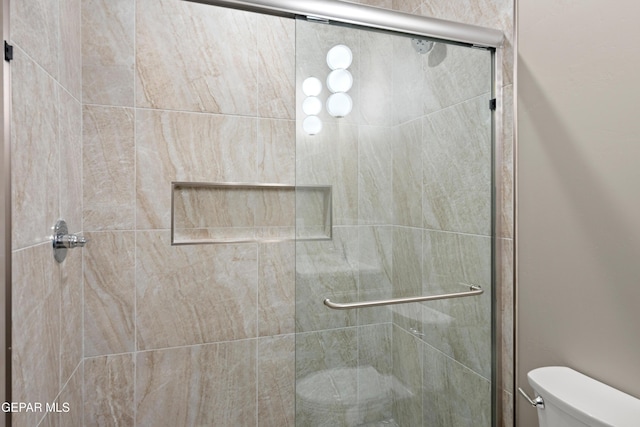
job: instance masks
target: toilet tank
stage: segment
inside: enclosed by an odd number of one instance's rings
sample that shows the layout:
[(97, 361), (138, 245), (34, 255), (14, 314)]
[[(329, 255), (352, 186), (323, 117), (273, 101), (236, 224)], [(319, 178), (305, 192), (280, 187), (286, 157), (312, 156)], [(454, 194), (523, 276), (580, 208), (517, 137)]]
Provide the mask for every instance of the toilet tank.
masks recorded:
[(545, 409), (538, 409), (540, 427), (640, 427), (640, 400), (634, 397), (595, 380), (567, 367), (554, 367), (537, 368), (528, 373), (528, 381), (538, 395), (543, 398)]

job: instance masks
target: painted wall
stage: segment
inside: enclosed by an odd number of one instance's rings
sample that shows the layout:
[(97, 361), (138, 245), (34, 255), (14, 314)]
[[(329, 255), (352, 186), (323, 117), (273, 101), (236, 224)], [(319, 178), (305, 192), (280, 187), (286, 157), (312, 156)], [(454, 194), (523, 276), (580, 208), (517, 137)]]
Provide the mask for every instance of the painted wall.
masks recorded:
[[(519, 384), (530, 391), (525, 375), (530, 369), (547, 365), (566, 365), (640, 398), (640, 345), (637, 328), (640, 323), (640, 224), (640, 193), (637, 186), (640, 181), (640, 122), (637, 118), (640, 89), (637, 70), (640, 66), (639, 30), (635, 18), (640, 12), (640, 5), (630, 0), (619, 1), (614, 8), (597, 1), (520, 0), (518, 4), (519, 31), (518, 82), (518, 254)], [(535, 411), (518, 398), (519, 427), (537, 426)]]

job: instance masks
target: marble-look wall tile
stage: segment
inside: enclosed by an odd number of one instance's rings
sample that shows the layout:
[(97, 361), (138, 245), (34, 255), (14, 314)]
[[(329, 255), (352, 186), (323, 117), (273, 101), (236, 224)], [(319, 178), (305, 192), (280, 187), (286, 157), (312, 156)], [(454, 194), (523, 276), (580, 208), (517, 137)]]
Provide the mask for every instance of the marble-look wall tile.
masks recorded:
[[(392, 286), (393, 274), (393, 229), (389, 226), (359, 226), (358, 230), (359, 252), (359, 262), (358, 301), (378, 300), (391, 298), (393, 290)], [(371, 307), (358, 310), (358, 325), (391, 322), (392, 318), (392, 312), (391, 307)]]
[(300, 131), (296, 143), (296, 185), (332, 185), (333, 226), (358, 224), (358, 127), (344, 122), (340, 123), (325, 123), (322, 131), (319, 135), (309, 136)]
[(60, 90), (59, 118), (60, 150), (60, 217), (65, 219), (72, 233), (82, 231), (83, 219), (83, 211), (82, 174), (83, 170), (82, 123), (82, 104), (64, 90)]
[(55, 407), (59, 412), (49, 412), (39, 426), (42, 427), (82, 427), (85, 425), (83, 421), (84, 407), (83, 395), (84, 373), (83, 362), (76, 367), (71, 376), (62, 389), (55, 402)]
[(423, 161), (420, 154), (423, 146), (422, 125), (421, 120), (414, 120), (395, 128), (395, 137), (393, 141), (393, 224), (414, 227), (422, 227), (423, 205), (423, 186), (422, 177)]
[(88, 245), (83, 249), (84, 257), (84, 287), (85, 357), (134, 351), (135, 275), (135, 232), (92, 232), (84, 234), (90, 239)]
[(90, 104), (125, 106), (130, 107), (134, 106), (134, 74), (135, 0), (82, 0), (82, 78), (83, 102)]
[(502, 210), (499, 225), (499, 236), (506, 238), (513, 238), (514, 226), (514, 160), (513, 156), (514, 138), (514, 100), (513, 85), (509, 85), (503, 89), (503, 116), (502, 121), (503, 125), (502, 136), (503, 140), (502, 153), (502, 162), (500, 170), (500, 188), (498, 193), (501, 197), (501, 206)]
[[(59, 74), (60, 32), (60, 10), (58, 6), (59, 0), (24, 0), (13, 3), (10, 8), (11, 32), (12, 43), (22, 49), (48, 73), (57, 79)], [(21, 75), (13, 71), (13, 76)]]
[(180, 186), (174, 189), (173, 202), (173, 226), (177, 230), (183, 230), (217, 228), (248, 228), (255, 226), (255, 210), (254, 195), (257, 191), (243, 188), (195, 187)]
[(467, 291), (470, 284), (481, 286), (484, 291), (482, 295), (464, 298), (440, 300), (424, 303), (423, 316), (424, 325), (421, 329), (424, 341), (486, 378), (491, 378), (491, 239), (487, 237), (424, 230), (423, 267), (424, 271), (422, 292), (426, 295), (443, 293)]
[(355, 406), (357, 402), (357, 365), (358, 361), (357, 340), (357, 328), (348, 328), (298, 334), (296, 336), (296, 412), (295, 417), (296, 425), (307, 426), (319, 425), (336, 426), (361, 424), (357, 413), (348, 409)]
[[(423, 276), (423, 257), (422, 230), (418, 229), (402, 227), (394, 227), (393, 232), (393, 297), (415, 297), (423, 294), (422, 286)], [(393, 323), (407, 330), (420, 330), (422, 326), (422, 306), (418, 304), (400, 304), (389, 307), (393, 314)]]
[(394, 124), (394, 105), (391, 101), (394, 97), (394, 44), (395, 36), (371, 31), (361, 31), (359, 51), (360, 58), (360, 72), (355, 83), (359, 88), (360, 117), (358, 123), (379, 126), (389, 126)]
[(195, 346), (137, 353), (136, 364), (136, 425), (161, 427), (188, 426), (250, 426), (255, 425), (257, 407), (256, 396), (256, 339), (243, 341)]
[[(12, 253), (13, 286), (12, 305), (12, 402), (53, 402), (60, 388), (60, 271), (52, 257), (50, 244), (43, 244)], [(22, 412), (13, 414), (13, 426), (34, 426), (43, 415), (36, 412)]]
[(83, 270), (82, 253), (70, 251), (64, 262), (60, 265), (61, 277), (61, 338), (60, 350), (61, 365), (60, 388), (64, 385), (82, 360), (83, 354)]
[(498, 425), (506, 427), (514, 426), (514, 396), (510, 393), (505, 391), (502, 395), (503, 400), (502, 405), (503, 411), (501, 420), (499, 420)]
[(500, 306), (499, 318), (502, 322), (501, 329), (502, 336), (501, 341), (502, 363), (502, 387), (507, 391), (511, 393), (515, 393), (514, 386), (514, 298), (514, 245), (513, 240), (500, 239), (499, 246), (501, 249), (501, 268), (499, 285), (501, 283)]
[(417, 13), (421, 3), (421, 0), (393, 0), (393, 4), (392, 9), (400, 11), (410, 13)]
[(60, 16), (60, 49), (61, 55), (59, 59), (60, 75), (59, 80), (62, 86), (78, 101), (82, 100), (82, 64), (83, 60), (82, 49), (82, 37), (81, 6), (82, 0), (59, 0)]
[(138, 107), (257, 116), (258, 43), (256, 29), (258, 15), (236, 10), (173, 0), (136, 0), (136, 102)]
[(253, 182), (257, 181), (256, 163), (257, 120), (251, 118), (202, 114), (138, 110), (136, 118), (137, 224), (138, 229), (161, 228), (170, 229), (171, 209), (171, 181), (210, 182)]
[[(393, 376), (398, 385), (394, 388), (393, 411), (393, 419), (401, 426), (422, 426), (423, 412), (423, 344), (419, 339), (398, 326), (394, 324), (393, 333), (393, 347), (392, 351), (393, 363)], [(425, 424), (429, 425), (448, 425), (446, 424)]]
[(358, 390), (357, 412), (362, 423), (374, 423), (392, 419), (392, 407), (394, 396), (394, 390), (392, 347), (393, 343), (392, 334), (392, 327), (390, 323), (357, 327), (358, 341)]
[(492, 203), (491, 180), (491, 112), (488, 106), (489, 98), (488, 94), (427, 116), (423, 121), (422, 158), (424, 167), (423, 174), (423, 200), (424, 228), (488, 235), (491, 233), (491, 207)]
[(256, 178), (257, 182), (291, 184), (295, 183), (295, 162), (296, 158), (295, 121), (291, 120), (283, 120), (261, 119), (258, 121), (257, 160), (257, 173)]
[(291, 119), (295, 119), (295, 20), (270, 16), (261, 14), (257, 16), (258, 70), (258, 116)]
[(296, 192), (293, 188), (255, 187), (201, 187), (182, 184), (174, 187), (173, 194), (173, 216), (174, 240), (197, 240), (209, 234), (213, 242), (227, 241), (237, 239), (245, 240), (263, 236), (268, 238), (270, 229), (273, 236), (281, 236), (283, 232), (288, 237), (294, 237)]
[(393, 6), (394, 0), (345, 0), (348, 2), (364, 4), (365, 5), (377, 7), (389, 9), (393, 9)]
[(256, 244), (176, 246), (170, 246), (169, 231), (137, 232), (136, 257), (137, 346), (141, 350), (207, 343), (257, 337), (257, 248)]
[(258, 342), (258, 427), (295, 427), (295, 338), (293, 334), (283, 336), (260, 338)]
[(393, 69), (393, 92), (391, 101), (393, 105), (393, 113), (395, 124), (400, 124), (417, 119), (423, 115), (423, 102), (422, 97), (423, 87), (426, 83), (422, 64), (423, 56), (417, 52), (412, 45), (411, 39), (407, 37), (395, 37), (393, 41), (393, 48), (394, 50), (392, 59)]
[(422, 92), (419, 96), (422, 103), (422, 112), (426, 115), (490, 92), (492, 87), (492, 60), (490, 52), (485, 50), (472, 49), (467, 47), (437, 43), (428, 55), (421, 55), (424, 84), (422, 88)]
[(12, 103), (11, 132), (12, 164), (12, 246), (14, 250), (49, 240), (52, 227), (59, 216), (59, 113), (58, 109), (59, 87), (52, 78), (48, 75), (21, 50), (15, 47), (12, 65)]
[(300, 381), (311, 375), (333, 368), (347, 368), (356, 367), (358, 362), (357, 341), (357, 327), (328, 330), (304, 333), (300, 333), (296, 335), (295, 349), (296, 353), (296, 381), (300, 386)]
[(514, 0), (481, 0), (470, 2), (462, 0), (454, 1), (424, 1), (419, 14), (423, 15), (458, 22), (487, 27), (503, 31), (506, 37), (504, 60), (503, 66), (505, 70), (504, 84), (510, 84), (513, 80), (513, 42)]
[(85, 230), (133, 230), (135, 226), (135, 154), (134, 112), (131, 108), (91, 106), (85, 105), (83, 112), (83, 196), (84, 226)]
[(487, 427), (491, 425), (491, 383), (486, 379), (443, 354), (429, 345), (422, 343), (424, 372), (423, 383), (423, 414), (425, 426), (446, 426)]
[(334, 227), (332, 240), (323, 241), (296, 241), (296, 277), (295, 282), (296, 332), (315, 331), (356, 325), (356, 310), (333, 310), (323, 305), (323, 301), (328, 298), (336, 302), (344, 302), (355, 301), (358, 296), (358, 286), (359, 271), (358, 252), (359, 248), (357, 227)]
[(381, 224), (388, 225), (393, 223), (393, 197), (393, 155), (396, 148), (396, 140), (397, 130), (383, 127), (365, 126), (360, 126), (358, 132), (358, 201), (359, 223), (364, 224)]
[[(121, 427), (134, 426), (135, 409), (134, 400), (134, 389), (136, 368), (134, 354), (125, 354), (105, 356), (85, 359), (84, 366), (84, 424), (88, 426)], [(167, 400), (164, 406), (170, 406)]]
[(296, 191), (272, 191), (271, 190), (253, 192), (252, 197), (255, 208), (255, 223), (256, 227), (276, 227), (291, 228), (295, 227), (296, 213)]
[(259, 336), (279, 335), (293, 333), (295, 329), (295, 242), (265, 243), (258, 244), (258, 332)]

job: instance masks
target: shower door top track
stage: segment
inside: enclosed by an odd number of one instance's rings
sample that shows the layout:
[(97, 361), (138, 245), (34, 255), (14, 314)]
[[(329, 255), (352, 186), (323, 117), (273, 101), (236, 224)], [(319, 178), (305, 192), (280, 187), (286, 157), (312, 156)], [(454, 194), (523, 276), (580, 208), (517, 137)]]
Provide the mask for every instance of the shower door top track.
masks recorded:
[(186, 0), (194, 2), (280, 16), (291, 17), (300, 16), (318, 18), (335, 22), (369, 27), (375, 29), (395, 32), (487, 48), (499, 48), (503, 46), (504, 36), (502, 32), (494, 29), (410, 14), (363, 5), (335, 0)]

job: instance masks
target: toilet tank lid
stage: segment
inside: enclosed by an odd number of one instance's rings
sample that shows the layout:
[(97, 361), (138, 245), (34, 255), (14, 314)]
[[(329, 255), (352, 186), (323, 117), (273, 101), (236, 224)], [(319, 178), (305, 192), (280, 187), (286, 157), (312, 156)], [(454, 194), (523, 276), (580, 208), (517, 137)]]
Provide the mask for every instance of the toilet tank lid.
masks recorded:
[(597, 426), (636, 427), (640, 425), (640, 399), (636, 398), (567, 367), (552, 366), (534, 369), (528, 373), (528, 379), (530, 384), (534, 389), (547, 402), (556, 406), (579, 420), (588, 424)]

